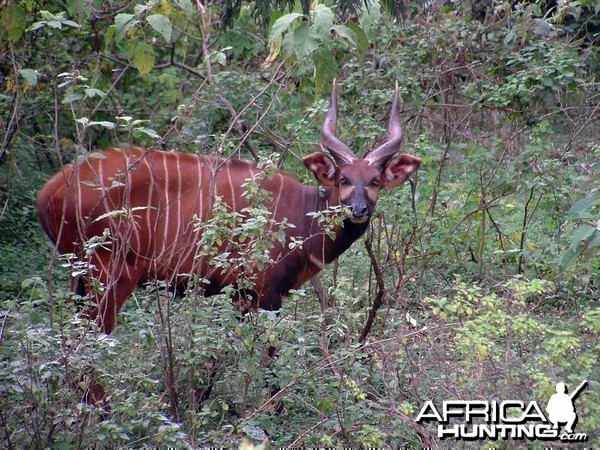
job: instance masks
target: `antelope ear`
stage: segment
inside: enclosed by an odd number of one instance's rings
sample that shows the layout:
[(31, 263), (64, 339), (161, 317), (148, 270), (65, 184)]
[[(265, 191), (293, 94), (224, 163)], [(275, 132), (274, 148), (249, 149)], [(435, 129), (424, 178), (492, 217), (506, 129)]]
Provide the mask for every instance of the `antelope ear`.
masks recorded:
[(391, 159), (386, 165), (384, 169), (385, 187), (392, 188), (405, 182), (411, 174), (417, 170), (421, 163), (421, 159), (412, 155), (402, 154)]
[(332, 159), (322, 153), (314, 153), (304, 157), (302, 160), (308, 169), (313, 172), (318, 182), (325, 186), (333, 186), (335, 183), (335, 178), (337, 169)]

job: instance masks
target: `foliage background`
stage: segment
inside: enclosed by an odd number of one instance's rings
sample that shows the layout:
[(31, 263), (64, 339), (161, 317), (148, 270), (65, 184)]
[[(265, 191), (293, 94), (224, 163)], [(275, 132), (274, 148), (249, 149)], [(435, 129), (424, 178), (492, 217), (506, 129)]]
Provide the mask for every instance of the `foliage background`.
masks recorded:
[[(592, 381), (576, 402), (579, 419), (576, 431), (588, 433), (588, 447), (597, 442), (600, 417), (598, 409), (599, 249), (598, 8), (593, 2), (408, 2), (369, 6), (323, 3), (240, 3), (167, 0), (153, 2), (25, 0), (3, 3), (0, 57), (2, 137), (0, 151), (0, 424), (6, 448), (240, 445), (309, 446), (454, 446), (434, 438), (436, 430), (413, 420), (425, 401), (455, 399), (517, 399), (545, 404), (559, 380), (574, 388), (585, 378)], [(205, 299), (192, 292), (175, 299), (160, 284), (140, 288), (128, 303), (113, 335), (84, 332), (68, 296), (69, 266), (57, 256), (36, 222), (35, 194), (52, 173), (79, 156), (112, 145), (137, 145), (199, 153), (271, 159), (306, 183), (313, 182), (298, 159), (318, 149), (319, 130), (332, 77), (340, 80), (340, 137), (355, 149), (366, 150), (383, 134), (394, 81), (400, 82), (406, 151), (424, 158), (423, 168), (412, 183), (382, 196), (369, 234), (310, 284), (289, 298), (279, 316), (262, 313), (242, 321), (224, 296)], [(100, 380), (109, 394), (106, 410), (81, 403), (81, 391), (92, 378)], [(201, 392), (212, 375), (217, 380), (208, 402), (200, 403)], [(281, 348), (275, 361), (267, 361), (263, 353), (272, 344)], [(519, 446), (516, 441), (485, 443), (495, 447)], [(273, 398), (268, 385), (275, 383), (283, 389)]]

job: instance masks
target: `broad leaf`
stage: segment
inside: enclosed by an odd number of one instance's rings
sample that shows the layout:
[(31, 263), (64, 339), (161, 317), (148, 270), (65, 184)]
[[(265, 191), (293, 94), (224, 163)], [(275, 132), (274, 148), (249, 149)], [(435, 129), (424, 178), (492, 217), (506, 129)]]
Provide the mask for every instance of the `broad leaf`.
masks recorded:
[(116, 34), (116, 28), (114, 25), (110, 26), (109, 26), (105, 34), (104, 35), (104, 43), (106, 47), (109, 47), (114, 43)]
[(110, 129), (114, 129), (115, 128), (115, 124), (111, 122), (105, 121), (91, 121), (86, 117), (82, 117), (74, 120), (77, 122), (87, 127), (95, 126), (99, 126)]
[(113, 129), (115, 128), (115, 124), (111, 122), (107, 121), (91, 121), (86, 125), (89, 126), (100, 126), (109, 129)]
[(281, 45), (283, 49), (284, 53), (284, 59), (288, 60), (288, 59), (292, 58), (295, 54), (294, 39), (294, 34), (292, 33), (287, 33), (283, 39)]
[(0, 18), (4, 24), (3, 28), (6, 35), (11, 42), (16, 43), (22, 36), (26, 28), (27, 18), (25, 10), (17, 4), (10, 3), (0, 12)]
[(367, 8), (365, 5), (359, 14), (359, 22), (367, 37), (372, 41), (376, 36), (378, 27), (381, 16), (380, 1), (378, 0), (372, 0)]
[(356, 46), (359, 52), (359, 56), (361, 59), (365, 55), (369, 48), (369, 40), (363, 29), (357, 24), (353, 22), (349, 22), (347, 26), (351, 30), (353, 31), (355, 36), (356, 42)]
[(98, 89), (94, 88), (86, 88), (84, 91), (88, 98), (93, 98), (97, 96), (101, 98), (103, 98), (107, 95), (104, 92)]
[(572, 260), (582, 255), (586, 250), (591, 249), (592, 250), (600, 244), (600, 230), (587, 224), (578, 228), (574, 233), (572, 237), (570, 246), (563, 254), (561, 260), (560, 265), (563, 270), (570, 264)]
[(135, 66), (142, 75), (145, 75), (151, 72), (154, 66), (155, 58), (152, 46), (144, 42), (139, 42), (136, 46), (135, 54), (133, 62)]
[(172, 34), (172, 26), (169, 18), (161, 14), (155, 14), (147, 17), (147, 21), (151, 26), (154, 30), (161, 34), (167, 43), (170, 43)]
[(316, 32), (319, 36), (324, 41), (329, 38), (330, 33), (333, 26), (334, 14), (330, 8), (322, 4), (318, 4), (314, 13), (314, 17), (313, 19)]
[(284, 34), (290, 27), (293, 22), (303, 15), (299, 13), (291, 13), (283, 16), (276, 20), (271, 29), (271, 32), (269, 38), (269, 46), (276, 40)]
[(282, 41), (281, 36), (273, 40), (270, 44), (270, 51), (268, 56), (263, 64), (264, 67), (268, 67), (272, 64), (274, 63), (278, 56), (281, 49)]
[(19, 71), (20, 75), (24, 78), (28, 85), (35, 86), (37, 85), (37, 79), (38, 73), (36, 70), (32, 69), (22, 69), (20, 70)]
[(141, 133), (145, 134), (150, 137), (155, 139), (159, 139), (160, 135), (154, 130), (150, 128), (144, 127), (138, 127), (133, 129), (133, 133), (135, 134), (137, 133)]
[(329, 49), (320, 49), (313, 54), (313, 59), (315, 66), (315, 85), (317, 94), (323, 94), (329, 87), (332, 81), (337, 75), (339, 68), (335, 57)]
[(131, 28), (139, 23), (135, 15), (131, 14), (118, 14), (115, 18), (116, 37), (116, 41), (119, 42), (123, 40), (126, 34)]
[(368, 48), (369, 42), (364, 32), (360, 26), (354, 23), (350, 22), (348, 26), (344, 25), (334, 25), (333, 30), (341, 37), (347, 40), (358, 50), (359, 58), (364, 57)]
[(585, 244), (588, 239), (596, 232), (596, 228), (589, 225), (583, 225), (576, 230), (571, 239), (571, 247), (574, 248)]
[(76, 18), (79, 22), (84, 23), (88, 20), (92, 12), (92, 3), (88, 0), (67, 0), (67, 9), (70, 15)]
[(185, 12), (186, 16), (190, 17), (197, 13), (197, 10), (190, 0), (175, 0), (175, 4), (183, 11)]
[(592, 196), (582, 199), (578, 201), (571, 207), (569, 211), (569, 215), (574, 216), (578, 216), (582, 213), (586, 212), (600, 201), (600, 195), (592, 195)]
[(64, 104), (70, 104), (83, 98), (83, 95), (79, 93), (75, 93), (71, 92), (72, 93), (67, 93), (61, 103)]
[(304, 22), (294, 32), (294, 40), (293, 38), (295, 54), (299, 59), (309, 55), (318, 48), (320, 41), (315, 28)]

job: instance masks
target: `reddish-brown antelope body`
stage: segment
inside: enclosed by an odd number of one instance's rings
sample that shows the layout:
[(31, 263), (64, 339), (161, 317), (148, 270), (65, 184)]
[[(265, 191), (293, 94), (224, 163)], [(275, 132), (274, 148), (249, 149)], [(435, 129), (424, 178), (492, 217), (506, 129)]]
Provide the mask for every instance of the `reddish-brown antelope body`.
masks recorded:
[[(61, 253), (72, 253), (91, 263), (89, 272), (74, 283), (74, 289), (81, 295), (90, 290), (93, 306), (88, 309), (88, 316), (96, 319), (102, 330), (108, 333), (115, 327), (117, 313), (138, 284), (153, 279), (165, 280), (171, 285), (185, 285), (193, 274), (204, 279), (202, 284), (205, 296), (217, 294), (226, 286), (236, 286), (236, 279), (242, 275), (252, 280), (253, 287), (243, 293), (252, 299), (251, 308), (278, 310), (289, 291), (298, 288), (341, 254), (366, 231), (381, 188), (400, 185), (420, 166), (420, 159), (409, 155), (398, 155), (402, 133), (398, 113), (398, 95), (396, 86), (386, 142), (361, 160), (336, 137), (337, 110), (336, 103), (336, 87), (334, 82), (330, 108), (324, 123), (322, 143), (332, 158), (322, 153), (314, 153), (302, 159), (325, 189), (324, 195), (316, 186), (305, 186), (283, 171), (274, 171), (258, 181), (270, 195), (269, 211), (275, 223), (285, 220), (294, 227), (286, 228), (286, 243), (276, 243), (270, 250), (272, 264), (241, 274), (240, 269), (215, 267), (209, 258), (198, 258), (203, 228), (197, 225), (210, 220), (215, 199), (220, 198), (229, 211), (243, 214), (248, 205), (244, 196), (245, 184), (261, 172), (255, 163), (245, 161), (220, 159), (173, 152), (152, 151), (136, 148), (112, 149), (65, 168), (48, 182), (39, 195), (38, 210), (43, 228)], [(347, 206), (349, 213), (342, 227), (336, 227), (333, 240), (324, 234), (322, 224), (309, 214), (337, 205)], [(83, 243), (108, 235), (108, 241), (85, 247)], [(290, 248), (291, 237), (304, 239), (303, 245)], [(93, 280), (99, 280), (104, 289), (96, 288)], [(223, 251), (227, 251), (227, 243), (223, 243)]]

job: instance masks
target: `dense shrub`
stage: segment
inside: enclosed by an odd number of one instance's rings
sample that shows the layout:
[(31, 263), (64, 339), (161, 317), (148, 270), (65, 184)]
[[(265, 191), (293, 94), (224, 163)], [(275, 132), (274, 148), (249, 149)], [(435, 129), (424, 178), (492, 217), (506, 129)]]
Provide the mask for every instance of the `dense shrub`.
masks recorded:
[[(350, 20), (334, 16), (331, 6), (315, 4), (309, 15), (275, 13), (268, 33), (254, 22), (245, 5), (231, 30), (216, 27), (217, 8), (199, 12), (197, 5), (186, 1), (133, 4), (73, 1), (66, 4), (11, 3), (3, 11), (1, 74), (5, 83), (0, 99), (3, 135), (0, 153), (0, 423), (7, 448), (238, 446), (242, 445), (380, 447), (454, 445), (435, 440), (436, 429), (415, 423), (415, 416), (426, 400), (517, 399), (545, 404), (558, 380), (575, 387), (584, 379), (597, 380), (599, 244), (597, 47), (573, 35), (560, 10), (542, 17), (536, 9), (493, 2), (494, 7), (483, 20), (474, 20), (460, 2), (437, 8), (408, 4), (401, 23), (384, 16), (375, 1)], [(50, 174), (79, 155), (110, 145), (140, 145), (271, 160), (309, 184), (312, 180), (298, 158), (316, 150), (330, 81), (336, 75), (340, 83), (340, 136), (355, 149), (368, 150), (383, 132), (394, 80), (400, 83), (405, 151), (423, 157), (422, 171), (405, 187), (382, 195), (368, 235), (317, 278), (287, 299), (280, 315), (263, 312), (242, 318), (225, 295), (205, 299), (193, 288), (179, 298), (158, 282), (139, 288), (121, 313), (116, 331), (107, 337), (79, 318), (68, 292), (71, 264), (57, 256), (36, 223), (35, 194)], [(586, 433), (593, 447), (600, 426), (596, 381), (577, 398), (578, 431)], [(82, 393), (93, 380), (101, 382), (109, 395), (105, 407), (81, 403)], [(208, 400), (200, 401), (211, 380), (215, 382)], [(280, 348), (274, 361), (268, 354), (271, 346)]]

